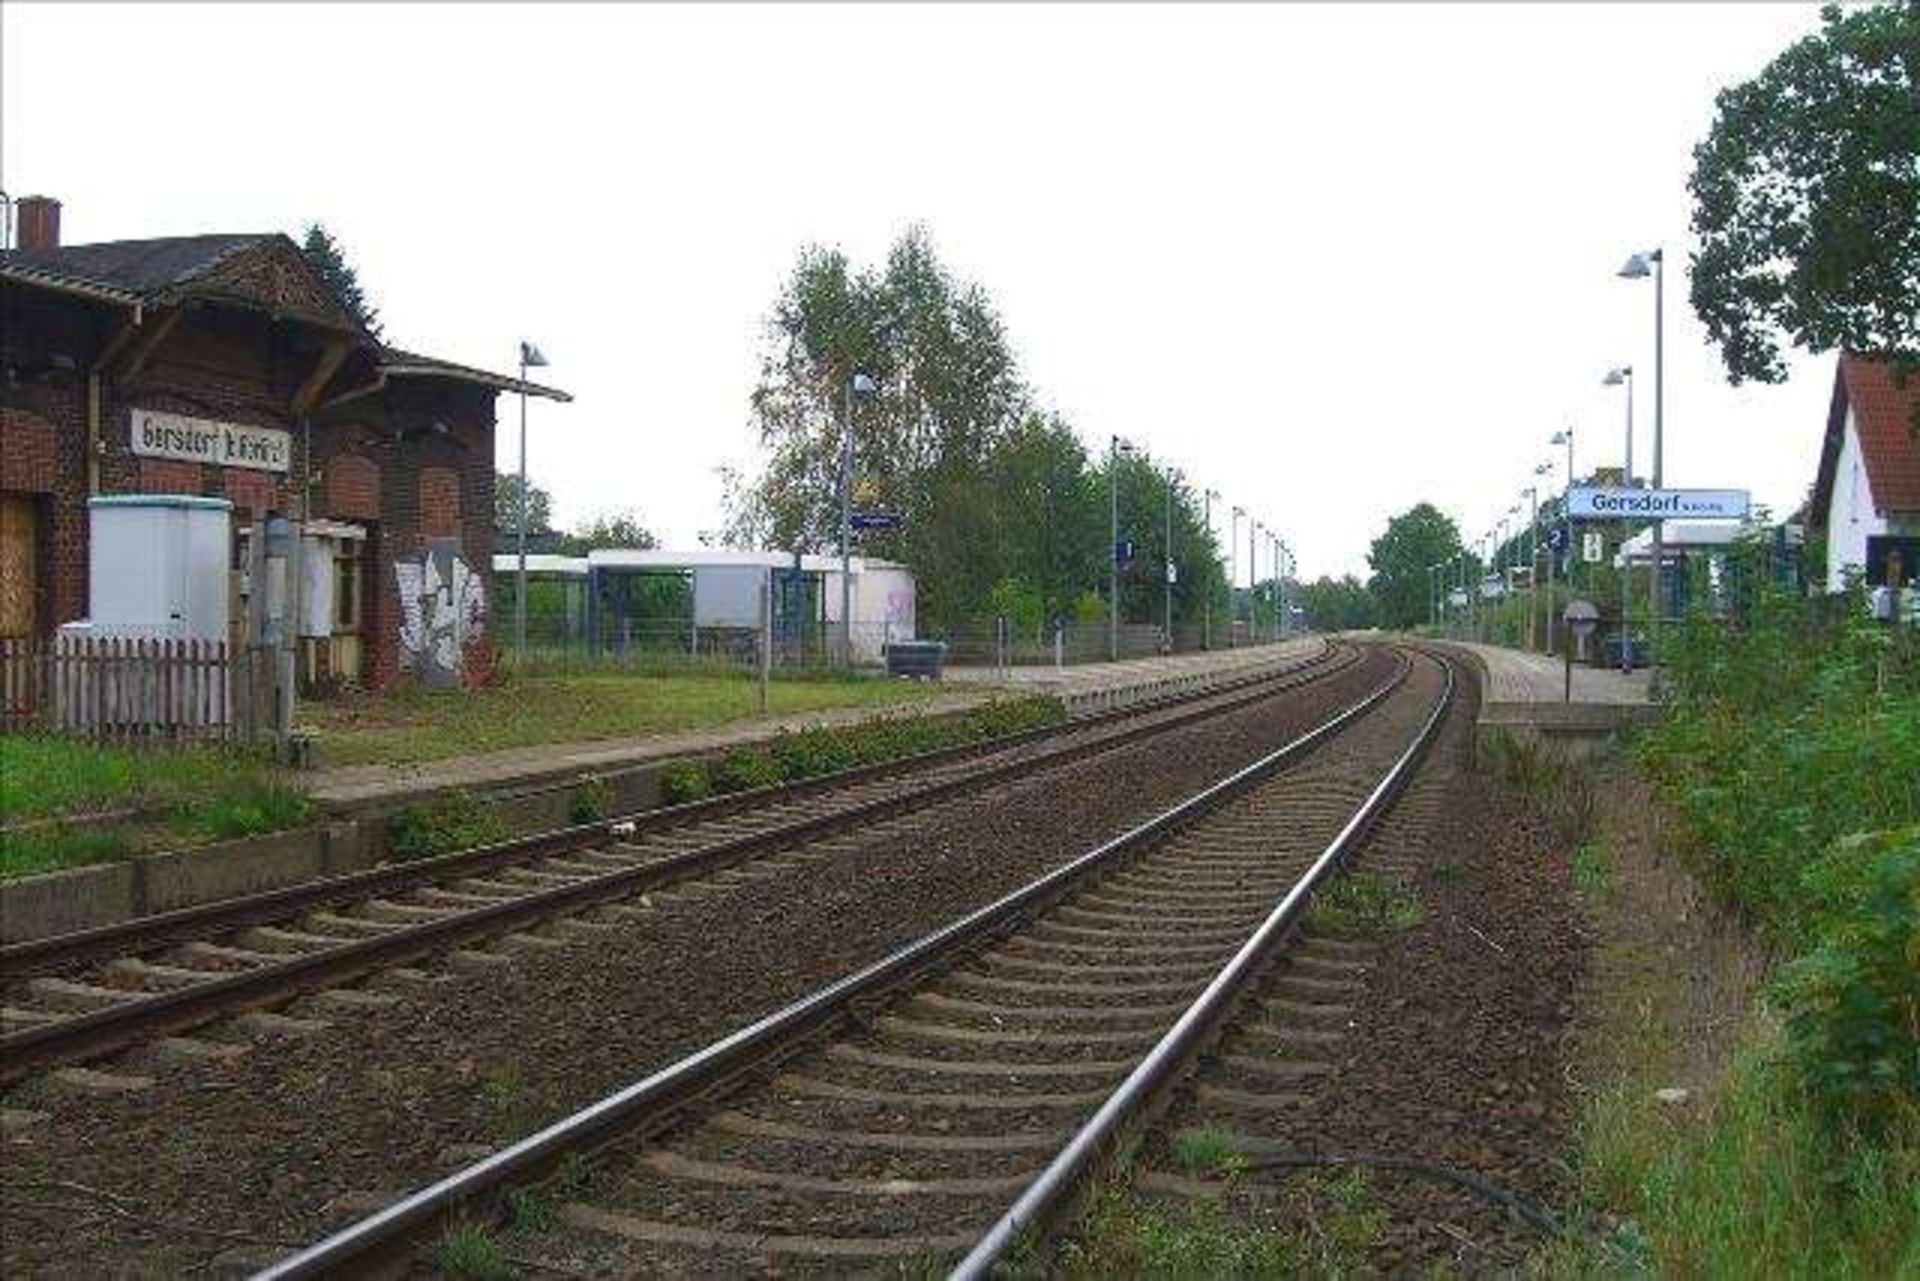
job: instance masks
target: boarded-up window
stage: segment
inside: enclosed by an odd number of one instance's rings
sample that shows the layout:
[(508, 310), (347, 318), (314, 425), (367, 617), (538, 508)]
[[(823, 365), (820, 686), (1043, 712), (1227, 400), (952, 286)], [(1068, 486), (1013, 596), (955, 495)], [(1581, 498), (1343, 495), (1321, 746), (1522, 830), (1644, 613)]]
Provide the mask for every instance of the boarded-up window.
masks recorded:
[(38, 631), (38, 602), (41, 579), (40, 552), (40, 506), (37, 499), (27, 494), (0, 492), (0, 638), (32, 637)]

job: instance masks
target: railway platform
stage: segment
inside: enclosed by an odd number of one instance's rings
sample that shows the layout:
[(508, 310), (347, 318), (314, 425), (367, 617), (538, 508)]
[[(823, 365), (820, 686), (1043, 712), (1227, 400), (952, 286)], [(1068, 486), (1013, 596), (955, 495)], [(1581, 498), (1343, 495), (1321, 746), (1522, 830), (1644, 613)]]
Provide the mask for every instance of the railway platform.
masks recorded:
[(1217, 650), (1056, 667), (1051, 665), (1009, 666), (948, 666), (945, 675), (950, 682), (963, 686), (994, 686), (1026, 692), (1052, 694), (1062, 698), (1075, 713), (1120, 705), (1143, 698), (1164, 696), (1280, 662), (1292, 661), (1316, 653), (1325, 642), (1320, 636), (1301, 636), (1274, 643)]
[(1647, 671), (1622, 672), (1575, 665), (1570, 688), (1561, 658), (1492, 645), (1436, 639), (1431, 646), (1471, 661), (1482, 682), (1482, 702), (1476, 726), (1477, 741), (1498, 733), (1585, 751), (1612, 741), (1622, 730), (1657, 716)]

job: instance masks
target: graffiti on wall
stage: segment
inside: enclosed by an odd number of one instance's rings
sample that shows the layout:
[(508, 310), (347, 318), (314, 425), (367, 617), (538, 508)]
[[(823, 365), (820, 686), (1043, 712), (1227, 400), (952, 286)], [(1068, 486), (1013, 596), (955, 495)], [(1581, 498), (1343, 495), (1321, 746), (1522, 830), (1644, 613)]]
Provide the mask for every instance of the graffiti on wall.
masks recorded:
[(457, 540), (432, 540), (425, 554), (416, 561), (396, 561), (395, 569), (400, 605), (399, 649), (402, 668), (412, 669), (426, 684), (440, 686), (457, 684), (461, 677), (463, 656), (469, 642), (484, 631), (486, 605), (484, 584), (459, 555)]

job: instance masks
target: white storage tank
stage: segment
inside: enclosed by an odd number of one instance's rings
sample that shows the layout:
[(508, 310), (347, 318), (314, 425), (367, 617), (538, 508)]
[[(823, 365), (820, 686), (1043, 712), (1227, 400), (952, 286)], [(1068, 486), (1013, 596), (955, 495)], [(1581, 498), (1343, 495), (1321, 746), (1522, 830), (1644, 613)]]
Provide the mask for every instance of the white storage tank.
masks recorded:
[(89, 632), (94, 636), (227, 640), (229, 621), (228, 567), (231, 554), (231, 503), (221, 499), (174, 495), (118, 495), (89, 498)]

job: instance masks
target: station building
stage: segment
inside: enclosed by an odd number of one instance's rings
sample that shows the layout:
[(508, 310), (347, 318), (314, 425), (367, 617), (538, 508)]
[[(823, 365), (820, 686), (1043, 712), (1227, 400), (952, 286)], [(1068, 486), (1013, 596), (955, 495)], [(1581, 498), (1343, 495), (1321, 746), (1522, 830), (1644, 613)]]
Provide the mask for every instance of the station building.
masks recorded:
[[(101, 610), (102, 575), (90, 574), (90, 527), (110, 496), (178, 496), (197, 511), (227, 511), (227, 563), (194, 571), (222, 575), (235, 598), (244, 591), (249, 539), (269, 515), (300, 521), (296, 606), (299, 668), (304, 680), (380, 686), (406, 675), (456, 681), (470, 646), (486, 633), (486, 578), (493, 551), (495, 401), (502, 391), (566, 400), (553, 389), (387, 346), (369, 333), (285, 234), (215, 234), (67, 245), (59, 239), (60, 203), (31, 196), (17, 202), (18, 247), (0, 253), (0, 639), (46, 639)], [(227, 612), (236, 643), (242, 610)]]
[(1810, 530), (1824, 542), (1828, 591), (1841, 591), (1850, 575), (1858, 575), (1869, 588), (1905, 585), (1920, 576), (1920, 439), (1913, 428), (1920, 409), (1920, 372), (1901, 384), (1890, 361), (1844, 352), (1839, 359), (1813, 495), (1807, 507)]

